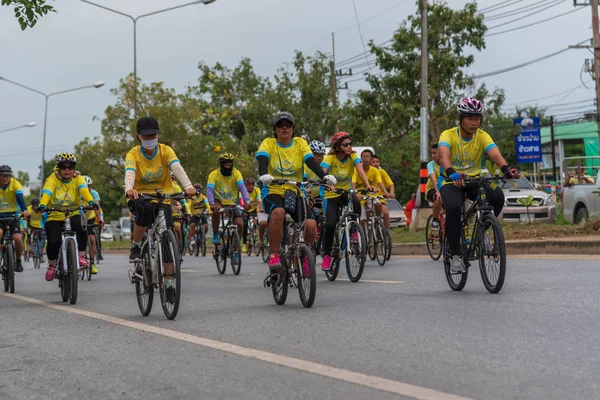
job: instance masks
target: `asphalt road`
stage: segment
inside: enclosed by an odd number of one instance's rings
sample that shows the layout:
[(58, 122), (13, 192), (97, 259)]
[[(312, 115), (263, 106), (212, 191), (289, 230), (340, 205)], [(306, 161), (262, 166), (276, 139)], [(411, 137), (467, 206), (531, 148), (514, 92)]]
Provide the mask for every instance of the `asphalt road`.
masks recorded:
[(218, 275), (213, 259), (185, 257), (182, 302), (176, 321), (165, 320), (157, 294), (151, 316), (141, 317), (137, 306), (134, 288), (127, 279), (126, 254), (107, 254), (98, 274), (89, 282), (80, 280), (78, 304), (72, 306), (61, 302), (57, 284), (44, 282), (43, 270), (33, 270), (31, 262), (16, 278), (16, 296), (0, 293), (0, 399), (129, 399), (393, 399), (599, 399), (600, 381), (600, 260), (596, 257), (510, 257), (506, 283), (500, 295), (487, 294), (477, 270), (473, 270), (463, 293), (449, 291), (440, 263), (426, 258), (394, 258), (383, 268), (369, 261), (361, 282), (355, 284), (345, 281), (328, 282), (320, 271), (316, 301), (312, 309), (303, 309), (296, 290), (290, 290), (286, 306), (275, 306), (269, 289), (262, 288), (267, 266), (254, 257), (244, 258), (241, 276)]

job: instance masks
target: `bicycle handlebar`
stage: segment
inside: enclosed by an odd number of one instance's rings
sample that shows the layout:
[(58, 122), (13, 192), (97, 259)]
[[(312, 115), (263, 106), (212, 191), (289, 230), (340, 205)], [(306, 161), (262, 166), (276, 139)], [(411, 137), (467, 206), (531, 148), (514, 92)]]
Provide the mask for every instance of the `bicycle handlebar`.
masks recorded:
[(268, 186), (275, 185), (280, 185), (289, 184), (297, 186), (297, 187), (306, 186), (310, 184), (314, 185), (323, 186), (327, 186), (327, 185), (324, 181), (316, 180), (310, 180), (299, 182), (289, 180), (285, 179), (274, 179), (270, 185)]
[[(480, 183), (496, 181), (500, 181), (504, 182), (509, 179), (513, 179), (511, 178), (510, 178), (506, 175), (501, 176), (497, 175), (493, 176), (484, 176), (480, 175), (472, 176), (464, 176), (463, 174), (463, 180), (465, 184), (470, 183)], [(453, 182), (453, 180), (446, 176), (445, 181), (446, 182)]]
[(85, 211), (94, 210), (95, 208), (91, 206), (79, 206), (75, 207), (48, 207), (40, 209), (39, 208), (35, 210), (35, 211), (39, 213), (50, 212), (62, 212), (66, 214), (69, 214), (76, 211)]
[(140, 193), (138, 198), (146, 201), (157, 200), (182, 200), (186, 198), (186, 193), (180, 192), (170, 194), (166, 194), (159, 190), (157, 190), (156, 194), (144, 193)]

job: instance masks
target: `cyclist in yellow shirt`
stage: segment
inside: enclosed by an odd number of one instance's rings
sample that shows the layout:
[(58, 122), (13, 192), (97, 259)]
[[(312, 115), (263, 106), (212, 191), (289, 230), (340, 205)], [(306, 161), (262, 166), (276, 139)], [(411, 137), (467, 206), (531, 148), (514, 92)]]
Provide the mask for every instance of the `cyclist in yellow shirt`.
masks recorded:
[[(23, 210), (23, 217), (27, 218), (29, 215), (23, 195), (22, 187), (19, 181), (14, 179), (11, 167), (3, 164), (0, 168), (0, 218), (10, 218), (15, 217), (19, 210)], [(9, 229), (15, 244), (16, 254), (17, 258), (15, 268), (15, 272), (22, 272), (23, 268), (21, 258), (23, 254), (24, 248), (23, 238), (21, 234), (20, 223), (19, 218), (15, 218), (8, 226), (5, 221), (0, 221), (0, 238), (3, 237), (5, 229)]]
[(247, 190), (250, 201), (249, 201), (247, 209), (243, 219), (243, 237), (242, 252), (244, 253), (248, 251), (247, 242), (248, 229), (248, 225), (250, 218), (257, 216), (259, 208), (262, 209), (262, 200), (260, 194), (260, 190), (256, 186), (256, 182), (253, 177), (249, 177), (244, 182)]
[(190, 215), (191, 213), (190, 231), (188, 235), (188, 243), (192, 244), (195, 239), (196, 229), (204, 229), (204, 233), (206, 234), (208, 230), (208, 222), (205, 215), (207, 211), (211, 214), (210, 205), (206, 196), (202, 193), (203, 187), (201, 184), (197, 183), (194, 187), (196, 191), (196, 195), (189, 200), (191, 207)]
[[(373, 167), (377, 168), (379, 170), (383, 185), (386, 191), (378, 190), (378, 194), (383, 196), (386, 198), (395, 198), (395, 187), (393, 182), (389, 175), (381, 166), (380, 160), (377, 155), (373, 155), (371, 163)], [(389, 211), (387, 207), (385, 199), (381, 199), (382, 207), (382, 213), (384, 217), (384, 224), (389, 230), (390, 226), (390, 222)]]
[[(378, 193), (385, 192), (385, 188), (383, 184), (379, 170), (371, 165), (373, 153), (370, 149), (366, 149), (361, 152), (362, 167), (368, 179), (368, 183), (363, 182), (355, 170), (352, 180), (353, 185), (356, 190), (364, 190), (368, 189), (368, 185), (378, 188)], [(366, 209), (368, 205), (363, 197), (359, 195), (361, 199), (361, 224), (363, 228), (367, 218), (367, 212), (372, 211)], [(375, 203), (375, 212), (379, 217), (383, 212), (384, 206), (378, 199)], [(385, 226), (389, 228), (389, 217), (388, 220), (388, 225)]]
[[(155, 219), (158, 208), (156, 204), (139, 199), (138, 193), (155, 194), (157, 189), (168, 194), (174, 193), (173, 186), (169, 171), (173, 172), (178, 181), (182, 184), (187, 195), (191, 197), (196, 193), (192, 185), (173, 149), (169, 146), (158, 142), (160, 131), (158, 121), (152, 117), (142, 117), (137, 122), (136, 129), (141, 145), (133, 147), (127, 154), (125, 165), (125, 193), (129, 199), (128, 204), (129, 209), (135, 217), (132, 232), (132, 244), (129, 257), (131, 261), (140, 260), (141, 252), (141, 242), (149, 224)], [(172, 215), (170, 205), (165, 205), (165, 217), (167, 228), (172, 229)], [(173, 288), (173, 280), (172, 275), (166, 279), (166, 289)], [(169, 268), (173, 269), (173, 264), (167, 264), (164, 269), (169, 273)]]
[[(45, 182), (42, 190), (38, 212), (43, 212), (46, 207), (75, 207), (81, 205), (82, 200), (94, 208), (99, 220), (99, 206), (95, 203), (84, 178), (75, 168), (77, 163), (76, 157), (71, 153), (62, 153), (57, 156), (54, 170)], [(45, 277), (46, 281), (51, 281), (55, 278), (56, 264), (62, 242), (62, 232), (66, 218), (63, 212), (50, 212), (45, 227), (47, 238), (47, 253), (49, 264)], [(74, 211), (70, 216), (71, 226), (76, 233), (79, 255), (79, 264), (83, 267), (89, 266), (85, 257), (88, 236), (87, 230), (83, 228), (82, 217), (78, 211)]]
[(33, 255), (34, 249), (32, 243), (35, 236), (40, 236), (40, 247), (39, 251), (41, 255), (40, 259), (40, 263), (44, 263), (43, 251), (45, 244), (44, 224), (47, 220), (47, 213), (40, 214), (36, 212), (40, 202), (39, 198), (33, 198), (30, 205), (26, 208), (29, 214), (29, 218), (28, 223), (31, 230), (31, 234), (28, 239), (28, 246)]
[[(478, 176), (484, 167), (484, 155), (487, 154), (495, 164), (499, 166), (504, 174), (511, 178), (516, 178), (520, 176), (517, 170), (510, 167), (505, 160), (490, 135), (479, 128), (482, 122), (483, 106), (482, 102), (474, 98), (464, 98), (458, 103), (457, 108), (459, 120), (459, 126), (447, 130), (441, 133), (438, 145), (443, 179), (448, 178), (453, 182), (443, 182), (440, 192), (442, 196), (443, 205), (446, 211), (446, 221), (445, 230), (452, 256), (450, 269), (452, 273), (461, 273), (465, 271), (464, 261), (460, 254), (460, 231), (461, 205), (464, 191), (472, 201), (478, 196), (478, 189), (476, 185), (465, 186), (463, 176)], [(504, 203), (504, 194), (500, 188), (489, 186), (486, 190), (487, 201), (494, 207), (494, 213), (497, 217), (502, 210)]]
[[(97, 218), (95, 212), (91, 210), (85, 212), (85, 217), (87, 221), (87, 230), (91, 249), (90, 253), (92, 261), (96, 259), (97, 254), (100, 250), (98, 246), (100, 241), (97, 240), (104, 224), (102, 217), (102, 212), (100, 208), (99, 213), (99, 218)], [(85, 174), (84, 178), (95, 203), (100, 207), (100, 197), (97, 191), (92, 189), (93, 179)], [(95, 262), (93, 262), (91, 266), (91, 274), (97, 274), (98, 270)]]
[(437, 232), (440, 228), (439, 215), (442, 208), (442, 200), (439, 188), (441, 187), (442, 181), (439, 177), (441, 173), (441, 168), (439, 164), (439, 159), (438, 144), (436, 143), (431, 146), (431, 152), (432, 160), (427, 165), (428, 180), (426, 186), (426, 199), (434, 204), (432, 211), (433, 218), (431, 227), (433, 231)]
[[(278, 253), (283, 235), (283, 226), (286, 213), (284, 209), (284, 194), (286, 189), (295, 190), (296, 186), (284, 185), (277, 185), (269, 186), (275, 178), (296, 181), (302, 181), (304, 164), (309, 168), (320, 178), (326, 180), (328, 184), (336, 184), (335, 177), (325, 174), (314, 157), (311, 149), (306, 141), (302, 139), (295, 140), (293, 136), (295, 132), (295, 123), (293, 115), (288, 112), (279, 112), (273, 119), (274, 138), (265, 138), (259, 147), (256, 157), (259, 164), (259, 179), (263, 184), (261, 194), (265, 211), (271, 216), (268, 229), (270, 253), (267, 263), (271, 274), (278, 274), (281, 269), (281, 261)], [(310, 210), (307, 211), (308, 218), (305, 222), (304, 240), (310, 247), (313, 243), (316, 235), (316, 222)], [(303, 201), (296, 207), (303, 207)], [(302, 209), (296, 214), (303, 215)], [(307, 259), (303, 265), (308, 265)]]

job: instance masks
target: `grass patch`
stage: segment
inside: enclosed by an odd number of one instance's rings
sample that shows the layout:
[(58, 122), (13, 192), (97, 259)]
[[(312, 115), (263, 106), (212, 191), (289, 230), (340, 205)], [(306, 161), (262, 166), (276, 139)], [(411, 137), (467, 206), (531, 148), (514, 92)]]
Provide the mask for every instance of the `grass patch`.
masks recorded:
[(119, 248), (128, 248), (131, 246), (131, 242), (128, 240), (124, 240), (120, 241), (102, 241), (102, 249)]

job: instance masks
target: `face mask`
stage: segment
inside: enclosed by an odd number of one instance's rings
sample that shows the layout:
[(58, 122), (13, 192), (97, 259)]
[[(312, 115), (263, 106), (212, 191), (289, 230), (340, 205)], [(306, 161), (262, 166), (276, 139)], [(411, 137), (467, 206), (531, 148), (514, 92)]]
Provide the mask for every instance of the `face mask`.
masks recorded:
[(230, 176), (232, 173), (233, 167), (227, 168), (226, 169), (223, 165), (222, 167), (221, 165), (220, 170), (223, 176)]
[(157, 146), (158, 142), (158, 138), (154, 138), (156, 139), (147, 140), (143, 140), (142, 138), (141, 142), (143, 147), (148, 150), (152, 150)]

